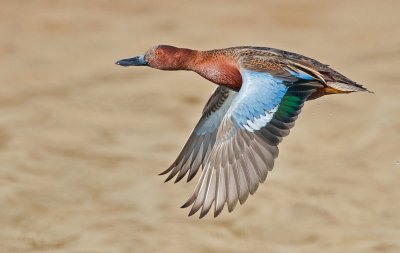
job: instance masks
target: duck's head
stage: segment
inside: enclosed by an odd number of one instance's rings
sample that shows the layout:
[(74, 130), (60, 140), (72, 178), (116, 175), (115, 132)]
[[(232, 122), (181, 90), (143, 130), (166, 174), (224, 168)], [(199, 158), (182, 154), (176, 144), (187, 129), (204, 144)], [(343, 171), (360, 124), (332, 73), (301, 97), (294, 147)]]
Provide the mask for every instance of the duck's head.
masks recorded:
[(116, 62), (116, 64), (126, 67), (131, 66), (147, 66), (158, 69), (165, 70), (174, 70), (183, 69), (186, 65), (188, 59), (193, 50), (181, 48), (165, 45), (160, 45), (150, 48), (144, 55), (140, 55), (132, 58), (123, 59)]

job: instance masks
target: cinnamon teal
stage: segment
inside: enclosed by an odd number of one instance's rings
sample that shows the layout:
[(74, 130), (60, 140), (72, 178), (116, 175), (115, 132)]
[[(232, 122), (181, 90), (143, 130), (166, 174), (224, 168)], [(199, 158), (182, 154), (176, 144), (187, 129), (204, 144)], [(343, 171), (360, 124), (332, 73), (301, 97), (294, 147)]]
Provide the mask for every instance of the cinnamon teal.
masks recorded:
[(234, 209), (238, 201), (243, 204), (250, 194), (255, 194), (259, 184), (265, 181), (268, 173), (273, 167), (278, 154), (278, 145), (289, 132), (298, 116), (305, 101), (318, 98), (324, 95), (356, 92), (368, 90), (322, 63), (302, 55), (272, 48), (247, 46), (205, 51), (200, 51), (163, 45), (151, 48), (143, 55), (117, 61), (116, 64), (123, 66), (146, 66), (163, 70), (187, 70), (194, 71), (218, 86), (204, 107), (201, 117), (180, 154), (173, 164), (161, 174), (169, 174), (166, 181), (176, 177), (175, 182), (179, 181), (187, 175), (187, 181), (191, 180), (202, 167), (201, 176), (193, 194), (182, 207), (192, 206), (188, 215), (192, 215), (201, 209), (200, 218), (204, 217), (209, 211), (214, 203), (214, 217), (219, 216), (226, 202), (229, 213)]

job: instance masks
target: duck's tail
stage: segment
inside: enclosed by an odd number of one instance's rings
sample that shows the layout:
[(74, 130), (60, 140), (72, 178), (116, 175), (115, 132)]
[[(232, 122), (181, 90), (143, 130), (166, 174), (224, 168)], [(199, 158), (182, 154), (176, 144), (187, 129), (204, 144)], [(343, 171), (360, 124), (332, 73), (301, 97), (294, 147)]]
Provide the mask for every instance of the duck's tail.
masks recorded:
[(322, 88), (318, 89), (312, 94), (310, 96), (307, 100), (312, 100), (320, 97), (325, 95), (338, 94), (342, 94), (356, 92), (360, 91), (364, 92), (368, 92), (373, 94), (375, 93), (358, 84), (348, 84), (336, 82), (328, 82), (327, 85)]
[(338, 92), (331, 92), (334, 93), (345, 93), (352, 92), (365, 91), (371, 93), (375, 93), (367, 89), (361, 85), (356, 83), (349, 84), (338, 82), (327, 82), (327, 86), (331, 87), (332, 88)]

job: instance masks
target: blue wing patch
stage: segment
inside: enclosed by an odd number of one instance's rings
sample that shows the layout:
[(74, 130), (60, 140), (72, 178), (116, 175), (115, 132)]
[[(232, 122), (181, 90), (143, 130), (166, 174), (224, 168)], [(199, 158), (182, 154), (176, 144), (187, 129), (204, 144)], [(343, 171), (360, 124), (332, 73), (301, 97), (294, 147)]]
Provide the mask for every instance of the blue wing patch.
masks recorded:
[(237, 96), (233, 102), (228, 112), (231, 116), (236, 127), (240, 128), (244, 128), (249, 131), (259, 130), (260, 128), (264, 126), (270, 121), (277, 110), (285, 94), (289, 87), (284, 82), (282, 79), (276, 78), (270, 74), (265, 72), (259, 72), (241, 69), (241, 73), (243, 81), (242, 86)]

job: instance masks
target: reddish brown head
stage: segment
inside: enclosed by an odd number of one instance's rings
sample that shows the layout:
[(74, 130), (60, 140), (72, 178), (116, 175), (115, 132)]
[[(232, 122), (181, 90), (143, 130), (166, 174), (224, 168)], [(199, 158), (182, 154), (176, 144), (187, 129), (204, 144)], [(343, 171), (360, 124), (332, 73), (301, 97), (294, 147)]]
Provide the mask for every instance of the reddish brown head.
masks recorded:
[(150, 49), (143, 55), (132, 58), (121, 60), (115, 63), (122, 66), (149, 66), (153, 68), (164, 70), (180, 70), (187, 69), (190, 58), (194, 55), (194, 51), (189, 49), (181, 48), (165, 45), (160, 45), (154, 47)]
[(166, 70), (179, 70), (188, 68), (187, 64), (191, 58), (194, 52), (193, 50), (165, 45), (160, 45), (155, 47), (154, 47), (147, 51), (144, 57), (147, 62), (148, 62), (149, 66), (157, 69)]

